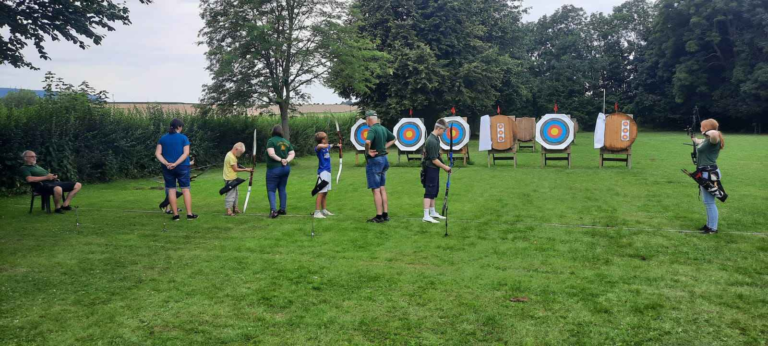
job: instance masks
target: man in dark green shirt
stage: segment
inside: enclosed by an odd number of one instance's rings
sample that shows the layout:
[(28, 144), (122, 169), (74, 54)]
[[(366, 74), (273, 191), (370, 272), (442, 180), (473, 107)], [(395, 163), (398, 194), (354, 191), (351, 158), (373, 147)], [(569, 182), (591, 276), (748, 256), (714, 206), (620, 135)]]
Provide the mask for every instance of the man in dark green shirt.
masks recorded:
[(386, 173), (389, 167), (387, 153), (387, 149), (395, 143), (395, 136), (387, 129), (380, 125), (375, 111), (370, 110), (366, 112), (367, 124), (369, 128), (366, 140), (366, 155), (367, 161), (366, 168), (366, 172), (368, 187), (372, 191), (377, 214), (374, 218), (368, 220), (368, 222), (379, 223), (389, 221), (388, 212), (388, 200), (385, 186), (386, 180)]
[(440, 143), (439, 136), (443, 135), (447, 126), (444, 119), (439, 119), (436, 123), (433, 131), (427, 139), (425, 144), (422, 162), (424, 173), (424, 180), (423, 184), (425, 191), (423, 203), (424, 211), (423, 222), (436, 223), (440, 222), (434, 219), (445, 219), (435, 209), (435, 200), (439, 192), (439, 181), (440, 169), (450, 172), (451, 168), (442, 162), (440, 152)]
[[(36, 161), (37, 155), (33, 152), (28, 150), (21, 154), (26, 164), (19, 169), (20, 174), (26, 182), (30, 184), (35, 188), (35, 192), (54, 196), (55, 212), (61, 214), (63, 211), (72, 209), (70, 205), (71, 201), (82, 187), (81, 183), (77, 182), (62, 182), (58, 181), (58, 176), (50, 173), (46, 170), (38, 166)], [(67, 197), (62, 204), (62, 197), (64, 192), (69, 192)]]

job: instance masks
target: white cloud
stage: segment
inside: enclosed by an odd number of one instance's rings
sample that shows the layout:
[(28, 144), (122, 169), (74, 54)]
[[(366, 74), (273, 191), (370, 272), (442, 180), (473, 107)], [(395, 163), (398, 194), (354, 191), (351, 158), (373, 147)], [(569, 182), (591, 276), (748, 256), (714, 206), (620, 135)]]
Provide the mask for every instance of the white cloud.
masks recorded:
[[(206, 48), (195, 43), (199, 40), (197, 34), (204, 24), (199, 16), (199, 0), (159, 0), (148, 6), (142, 5), (136, 0), (128, 0), (133, 26), (116, 26), (117, 31), (108, 33), (101, 46), (93, 46), (87, 50), (82, 50), (68, 42), (49, 42), (45, 45), (52, 61), (43, 61), (38, 58), (36, 50), (29, 48), (23, 52), (41, 71), (15, 69), (8, 65), (0, 65), (0, 87), (14, 87), (30, 89), (41, 89), (45, 72), (50, 70), (74, 85), (86, 80), (94, 87), (107, 90), (112, 93), (117, 101), (152, 102), (198, 102), (202, 85), (209, 82), (204, 55)], [(523, 20), (529, 21), (538, 19), (542, 14), (549, 14), (566, 3), (575, 3), (589, 12), (601, 11), (608, 12), (623, 0), (595, 0), (585, 1), (563, 0), (524, 0), (523, 5), (531, 8)], [(330, 90), (317, 84), (306, 88), (313, 96), (312, 103), (337, 103), (343, 100)]]

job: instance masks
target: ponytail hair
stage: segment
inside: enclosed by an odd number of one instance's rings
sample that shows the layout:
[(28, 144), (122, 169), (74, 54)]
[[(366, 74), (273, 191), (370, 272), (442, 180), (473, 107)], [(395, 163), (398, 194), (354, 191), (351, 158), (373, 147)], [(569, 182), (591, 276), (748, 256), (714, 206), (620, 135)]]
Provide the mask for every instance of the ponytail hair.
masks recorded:
[(724, 137), (720, 131), (719, 130), (719, 123), (714, 119), (707, 119), (703, 121), (702, 120), (701, 125), (705, 132), (707, 131), (714, 130), (718, 131), (719, 137), (719, 141), (720, 149), (724, 149)]
[(171, 121), (168, 132), (169, 134), (173, 134), (177, 132), (178, 129), (184, 126), (184, 125), (183, 121), (177, 118), (175, 118)]

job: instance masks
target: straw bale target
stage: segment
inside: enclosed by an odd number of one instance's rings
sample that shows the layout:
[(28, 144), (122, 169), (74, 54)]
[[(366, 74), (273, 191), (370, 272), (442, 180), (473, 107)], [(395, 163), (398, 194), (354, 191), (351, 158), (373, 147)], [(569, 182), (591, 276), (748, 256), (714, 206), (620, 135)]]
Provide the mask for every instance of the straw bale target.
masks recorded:
[(518, 117), (515, 121), (518, 129), (517, 134), (516, 132), (518, 141), (525, 142), (529, 142), (534, 140), (536, 136), (536, 123), (535, 118), (527, 117)]
[(637, 137), (637, 125), (633, 118), (626, 114), (622, 113), (613, 113), (606, 117), (604, 139), (604, 148), (613, 151), (618, 151), (627, 149), (633, 144)]
[(510, 117), (503, 115), (499, 115), (491, 117), (491, 130), (492, 148), (495, 150), (508, 150), (512, 148), (516, 141), (516, 133), (517, 127), (515, 121)]

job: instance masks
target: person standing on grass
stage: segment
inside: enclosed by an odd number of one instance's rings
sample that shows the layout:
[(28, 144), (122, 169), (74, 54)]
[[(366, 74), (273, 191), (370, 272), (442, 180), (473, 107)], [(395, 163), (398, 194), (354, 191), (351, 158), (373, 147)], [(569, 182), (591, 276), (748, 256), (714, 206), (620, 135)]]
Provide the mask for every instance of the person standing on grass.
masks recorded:
[[(226, 185), (233, 184), (237, 178), (237, 172), (252, 172), (253, 168), (240, 168), (238, 165), (238, 159), (246, 150), (244, 143), (238, 142), (233, 146), (232, 150), (227, 153), (225, 157), (223, 171), (223, 177)], [(233, 216), (241, 212), (237, 209), (238, 198), (239, 200), (238, 186), (236, 186), (228, 191), (225, 196), (226, 215)]]
[(367, 221), (375, 224), (389, 221), (388, 208), (388, 199), (385, 186), (386, 180), (386, 174), (389, 167), (389, 163), (387, 155), (387, 149), (395, 143), (395, 136), (387, 129), (380, 124), (377, 115), (376, 111), (368, 110), (365, 115), (369, 129), (366, 140), (366, 172), (368, 188), (372, 190), (376, 211), (376, 216)]
[[(327, 210), (327, 194), (331, 189), (331, 179), (332, 181), (330, 150), (334, 145), (328, 143), (328, 135), (324, 132), (319, 132), (315, 134), (315, 140), (317, 144), (315, 150), (318, 160), (318, 182), (324, 182), (325, 186), (319, 190), (316, 200), (316, 209), (313, 215), (316, 218), (325, 218), (328, 216), (332, 216), (333, 214)], [(336, 146), (341, 148), (341, 144)]]
[(173, 217), (172, 221), (177, 221), (181, 218), (178, 213), (176, 192), (177, 186), (181, 189), (187, 214), (187, 220), (193, 220), (198, 218), (198, 215), (192, 213), (192, 199), (190, 189), (190, 162), (189, 158), (190, 144), (189, 139), (181, 133), (184, 125), (180, 119), (173, 119), (170, 124), (168, 132), (159, 139), (156, 149), (155, 156), (162, 164), (163, 175)]
[[(692, 138), (696, 147), (696, 151), (698, 159), (697, 170), (702, 171), (702, 177), (706, 179), (710, 179), (710, 175), (716, 174), (719, 180), (721, 177), (721, 173), (717, 165), (717, 160), (720, 152), (724, 147), (724, 138), (721, 132), (718, 131), (719, 125), (717, 121), (713, 119), (708, 119), (701, 122), (700, 130), (706, 138), (702, 139)], [(707, 222), (700, 230), (705, 234), (716, 234), (718, 231), (718, 222), (719, 216), (718, 209), (716, 205), (716, 198), (702, 187), (700, 186), (701, 192), (707, 213)]]
[(436, 223), (440, 222), (434, 219), (446, 219), (435, 211), (435, 200), (439, 193), (439, 184), (440, 168), (450, 174), (451, 168), (442, 162), (440, 152), (440, 143), (439, 136), (443, 135), (447, 127), (447, 125), (444, 119), (439, 119), (436, 123), (433, 131), (427, 139), (425, 145), (423, 153), (422, 166), (424, 177), (422, 183), (425, 190), (423, 204), (424, 211), (423, 222)]
[[(72, 210), (70, 204), (83, 185), (78, 182), (64, 182), (58, 181), (58, 176), (50, 173), (37, 165), (37, 155), (32, 151), (28, 150), (21, 153), (25, 164), (20, 169), (20, 173), (27, 183), (31, 185), (36, 193), (54, 196), (55, 213), (62, 214), (66, 211)], [(62, 201), (64, 192), (69, 192), (67, 198)]]
[[(294, 159), (295, 155), (294, 149), (290, 142), (284, 138), (281, 125), (275, 125), (272, 130), (272, 136), (267, 143), (266, 158), (267, 164), (266, 179), (266, 183), (270, 207), (270, 218), (276, 218), (280, 215), (286, 215), (287, 197), (286, 188), (291, 169), (289, 163)], [(280, 205), (279, 211), (276, 206), (276, 191), (279, 189)]]

